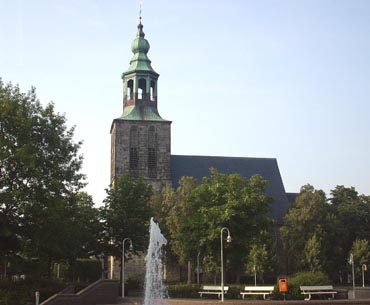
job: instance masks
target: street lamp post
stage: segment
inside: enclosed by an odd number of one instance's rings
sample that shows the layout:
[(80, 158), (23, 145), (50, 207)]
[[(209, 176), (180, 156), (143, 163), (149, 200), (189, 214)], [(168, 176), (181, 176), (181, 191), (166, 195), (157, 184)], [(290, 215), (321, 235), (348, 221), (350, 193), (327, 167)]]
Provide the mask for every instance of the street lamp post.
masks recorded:
[(228, 235), (226, 240), (229, 244), (231, 241), (231, 237), (229, 229), (225, 227), (224, 226), (221, 230), (221, 291), (222, 289), (221, 296), (221, 300), (223, 303), (224, 299), (224, 282), (223, 265), (223, 232), (226, 231), (227, 231)]
[(350, 255), (350, 263), (352, 266), (352, 275), (353, 291), (353, 299), (355, 299), (355, 274), (354, 269), (355, 271), (354, 264), (354, 258), (352, 252)]
[(132, 242), (130, 238), (124, 238), (122, 242), (122, 290), (121, 297), (124, 298), (124, 271), (125, 253), (125, 242), (128, 241), (130, 242), (130, 246), (129, 249), (132, 250), (133, 248)]
[(366, 264), (362, 264), (362, 281), (363, 287), (365, 287), (364, 280), (364, 271), (367, 271), (367, 267)]
[(200, 271), (200, 265), (199, 260), (200, 252), (198, 252), (197, 257), (197, 284), (199, 287), (200, 281), (199, 273)]
[(254, 277), (255, 287), (256, 285), (256, 281), (257, 283), (256, 278), (256, 267), (257, 266), (253, 265)]

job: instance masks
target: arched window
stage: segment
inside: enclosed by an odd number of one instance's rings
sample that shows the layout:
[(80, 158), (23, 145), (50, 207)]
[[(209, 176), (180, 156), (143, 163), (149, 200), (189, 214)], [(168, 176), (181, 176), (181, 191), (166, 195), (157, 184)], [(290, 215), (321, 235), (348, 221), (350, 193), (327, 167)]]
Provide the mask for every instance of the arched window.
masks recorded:
[(127, 93), (126, 91), (127, 100), (131, 100), (132, 99), (133, 89), (133, 80), (129, 80), (127, 83)]
[(138, 145), (139, 147), (138, 134), (138, 130), (137, 126), (132, 126), (130, 130), (130, 137), (129, 142), (130, 140), (129, 163), (130, 170), (133, 174), (137, 174), (138, 166), (139, 162)]
[(139, 79), (138, 88), (138, 99), (142, 99), (145, 98), (146, 92), (146, 80), (144, 79)]
[(150, 83), (150, 100), (153, 101), (155, 100), (154, 95), (155, 97), (155, 83), (156, 82), (152, 81)]
[(148, 131), (148, 174), (149, 178), (156, 178), (157, 176), (157, 153), (156, 155), (157, 149), (157, 137), (155, 129), (152, 125)]

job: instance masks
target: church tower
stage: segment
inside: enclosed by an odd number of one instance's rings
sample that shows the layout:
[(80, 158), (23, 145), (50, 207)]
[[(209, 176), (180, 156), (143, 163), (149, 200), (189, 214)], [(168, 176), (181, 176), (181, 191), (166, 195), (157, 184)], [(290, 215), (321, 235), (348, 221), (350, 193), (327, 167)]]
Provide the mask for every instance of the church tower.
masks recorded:
[(111, 128), (111, 181), (113, 182), (114, 177), (127, 173), (136, 177), (142, 177), (146, 181), (153, 186), (154, 191), (158, 191), (167, 186), (171, 186), (171, 174), (170, 170), (171, 150), (171, 121), (164, 120), (159, 114), (157, 107), (158, 103), (158, 86), (157, 86), (159, 74), (155, 72), (147, 55), (150, 47), (148, 42), (144, 37), (143, 26), (140, 19), (136, 36), (132, 43), (131, 48), (134, 55), (130, 62), (128, 70), (122, 74), (123, 86), (123, 114), (118, 118), (113, 120)]

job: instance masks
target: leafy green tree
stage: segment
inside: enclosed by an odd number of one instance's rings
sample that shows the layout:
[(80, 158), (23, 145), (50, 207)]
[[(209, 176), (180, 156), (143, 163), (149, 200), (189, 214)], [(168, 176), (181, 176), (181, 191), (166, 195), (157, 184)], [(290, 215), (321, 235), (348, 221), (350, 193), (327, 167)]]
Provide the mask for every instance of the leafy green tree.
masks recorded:
[[(185, 208), (180, 202), (183, 202), (186, 195), (198, 185), (198, 181), (192, 177), (182, 177), (179, 183), (179, 186), (176, 190), (172, 188), (164, 188), (160, 194), (153, 195), (151, 199), (151, 204), (155, 218), (159, 223), (162, 233), (166, 238), (168, 242), (165, 247), (166, 251), (166, 258), (167, 264), (176, 264), (180, 261), (181, 264), (186, 263), (187, 256), (183, 252), (183, 248), (180, 241), (176, 237), (183, 228), (185, 222), (177, 220), (181, 218), (184, 220), (191, 216), (191, 211)], [(188, 254), (189, 258), (192, 254)]]
[[(154, 215), (150, 204), (150, 200), (153, 193), (151, 186), (144, 182), (143, 178), (137, 178), (126, 174), (119, 177), (115, 177), (112, 185), (106, 190), (107, 196), (104, 200), (104, 206), (101, 210), (101, 218), (103, 229), (101, 239), (104, 243), (103, 253), (106, 255), (112, 255), (121, 260), (122, 266), (122, 243), (125, 238), (130, 238), (133, 245), (133, 251), (137, 254), (144, 252), (148, 244), (149, 226), (150, 218)], [(126, 250), (124, 259), (130, 259), (132, 254)], [(121, 270), (120, 278), (121, 284), (123, 279)]]
[[(73, 204), (65, 209), (68, 218), (63, 222), (68, 228), (67, 235), (74, 238), (69, 238), (69, 242), (66, 244), (66, 248), (63, 252), (64, 254), (62, 259), (67, 261), (71, 270), (73, 271), (78, 259), (87, 258), (101, 254), (103, 248), (99, 240), (102, 229), (102, 226), (99, 220), (100, 219), (99, 210), (94, 207), (94, 203), (92, 197), (85, 192), (80, 192), (76, 194)], [(72, 281), (74, 275), (72, 271)]]
[(280, 231), (283, 242), (288, 255), (289, 265), (290, 271), (301, 271), (305, 270), (316, 271), (323, 269), (322, 271), (331, 271), (335, 270), (338, 263), (338, 253), (343, 253), (339, 245), (340, 235), (336, 232), (339, 222), (331, 208), (327, 203), (325, 193), (321, 190), (317, 190), (310, 185), (306, 185), (301, 188), (300, 193), (295, 202), (284, 218), (284, 223)]
[[(330, 200), (335, 209), (335, 212), (340, 222), (337, 230), (340, 232), (341, 238), (340, 242), (343, 249), (343, 255), (347, 256), (355, 240), (369, 240), (370, 232), (370, 205), (369, 196), (362, 195), (358, 195), (357, 191), (353, 187), (349, 188), (342, 186), (338, 186), (333, 190), (331, 192), (332, 197)], [(346, 257), (343, 257), (343, 265), (345, 265)]]
[(248, 255), (253, 244), (261, 244), (266, 241), (266, 237), (271, 235), (273, 221), (268, 215), (272, 199), (265, 194), (265, 188), (267, 183), (261, 176), (255, 175), (248, 180), (238, 174), (223, 174), (212, 168), (210, 177), (205, 177), (200, 184), (196, 184), (195, 179), (188, 177), (181, 179), (179, 188), (171, 196), (172, 205), (167, 222), (167, 226), (171, 236), (171, 246), (182, 262), (192, 261), (194, 263), (199, 250), (205, 258), (203, 268), (208, 273), (218, 274), (220, 270), (220, 237), (222, 227), (228, 227), (234, 240), (231, 244), (224, 242), (224, 252), (226, 265), (234, 270), (243, 270), (245, 260)]
[(331, 194), (332, 198), (330, 198), (331, 203), (336, 206), (340, 205), (341, 204), (353, 204), (358, 203), (358, 192), (354, 189), (356, 188), (352, 187), (348, 188), (342, 185), (339, 185), (334, 188), (336, 189), (331, 190)]
[[(10, 84), (6, 85), (0, 79), (0, 213), (2, 226), (9, 228), (7, 232), (3, 230), (1, 236), (6, 236), (12, 240), (13, 245), (2, 251), (3, 255), (11, 253), (30, 257), (43, 259), (48, 262), (48, 269), (46, 273), (50, 275), (52, 262), (77, 256), (89, 250), (82, 249), (84, 244), (82, 236), (86, 237), (87, 223), (81, 216), (86, 212), (80, 204), (77, 193), (84, 185), (84, 175), (80, 173), (82, 162), (82, 157), (79, 153), (81, 142), (73, 142), (74, 127), (67, 129), (65, 116), (55, 112), (54, 105), (50, 103), (43, 107), (37, 98), (34, 87), (27, 93), (22, 93), (17, 86)], [(91, 213), (95, 214), (90, 201), (89, 208)]]
[(256, 245), (256, 244), (251, 247), (251, 248), (250, 252), (246, 261), (246, 270), (248, 274), (253, 275), (256, 273), (256, 275), (263, 283), (263, 274), (267, 271), (271, 271), (271, 259), (270, 254), (271, 256), (271, 251), (268, 251), (266, 244), (260, 245)]
[(354, 254), (353, 255), (354, 261), (357, 271), (358, 274), (360, 274), (362, 265), (368, 265), (370, 262), (370, 245), (368, 240), (362, 240), (356, 239), (353, 243), (350, 253)]
[(13, 218), (8, 216), (2, 211), (0, 211), (0, 262), (3, 266), (3, 275), (5, 278), (9, 258), (15, 257), (18, 252), (21, 250), (21, 245), (19, 237), (16, 233), (19, 231), (18, 224), (13, 222), (14, 220)]
[(322, 262), (326, 261), (325, 260), (325, 259), (322, 255), (322, 246), (321, 237), (318, 237), (316, 233), (314, 233), (308, 240), (305, 246), (304, 252), (305, 254), (305, 260), (307, 264), (309, 270), (312, 272), (322, 271), (323, 270), (322, 266)]
[(98, 252), (99, 250), (98, 240), (100, 231), (100, 225), (98, 215), (98, 209), (95, 208), (91, 197), (85, 193), (78, 193), (69, 198), (68, 201), (55, 199), (49, 201), (44, 209), (40, 209), (40, 204), (29, 205), (25, 211), (25, 219), (28, 230), (23, 232), (24, 240), (24, 254), (30, 257), (37, 257), (48, 262), (48, 271), (49, 277), (53, 262), (67, 261), (72, 267), (77, 258), (86, 258)]
[(150, 204), (150, 200), (152, 195), (152, 190), (151, 186), (145, 183), (142, 178), (136, 178), (127, 174), (120, 177), (115, 178), (113, 186), (106, 190), (107, 196), (104, 200), (104, 206), (101, 210), (101, 215), (104, 231), (103, 238), (107, 246), (106, 253), (114, 256), (120, 258), (122, 254), (122, 242), (124, 238), (130, 238), (133, 243), (135, 253), (143, 251), (147, 248), (149, 222), (153, 214)]
[(192, 260), (193, 255), (196, 255), (197, 249), (192, 247), (200, 235), (193, 231), (194, 234), (186, 234), (187, 230), (192, 230), (191, 226), (193, 223), (193, 211), (190, 204), (187, 204), (189, 199), (188, 196), (196, 187), (198, 183), (196, 179), (192, 177), (182, 177), (179, 182), (179, 186), (176, 190), (170, 189), (166, 189), (163, 194), (162, 211), (166, 211), (164, 218), (162, 215), (161, 219), (165, 224), (164, 232), (168, 232), (168, 244), (170, 247), (169, 251), (177, 256), (182, 264)]

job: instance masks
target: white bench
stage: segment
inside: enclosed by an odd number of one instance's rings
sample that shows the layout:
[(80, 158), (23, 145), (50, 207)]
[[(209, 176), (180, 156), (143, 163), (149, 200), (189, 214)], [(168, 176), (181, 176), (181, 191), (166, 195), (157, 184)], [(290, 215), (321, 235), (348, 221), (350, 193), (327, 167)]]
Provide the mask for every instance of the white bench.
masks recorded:
[[(213, 294), (217, 295), (219, 299), (220, 299), (222, 292), (222, 287), (220, 286), (202, 286), (202, 291), (199, 291), (200, 296), (202, 299), (203, 294)], [(224, 286), (224, 294), (226, 294), (229, 289), (229, 287), (228, 286)]]
[(303, 291), (300, 293), (306, 296), (309, 295), (303, 300), (311, 300), (311, 296), (314, 295), (331, 295), (332, 297), (332, 299), (334, 299), (334, 295), (338, 292), (333, 290), (333, 286), (331, 285), (324, 285), (320, 286), (300, 286), (301, 291)]
[(263, 295), (263, 298), (266, 299), (266, 295), (272, 294), (274, 290), (274, 286), (245, 286), (244, 289), (245, 290), (239, 293), (241, 294), (243, 299), (244, 299), (245, 295)]

